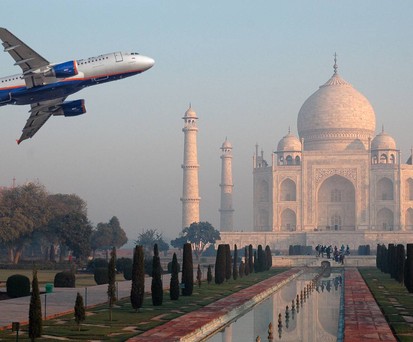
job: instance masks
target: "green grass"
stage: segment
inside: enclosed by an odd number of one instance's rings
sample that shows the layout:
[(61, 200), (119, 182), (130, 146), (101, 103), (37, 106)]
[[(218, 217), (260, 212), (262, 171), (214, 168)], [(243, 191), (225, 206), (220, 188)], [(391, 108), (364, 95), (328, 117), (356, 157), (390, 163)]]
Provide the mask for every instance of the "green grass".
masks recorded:
[(413, 323), (408, 322), (409, 319), (413, 320), (413, 294), (409, 293), (405, 287), (390, 277), (390, 275), (383, 273), (376, 268), (358, 268), (361, 274), (382, 311), (392, 330), (400, 341), (413, 341)]
[[(134, 311), (128, 299), (124, 299), (117, 302), (112, 314), (113, 320), (109, 322), (109, 315), (107, 305), (101, 305), (87, 311), (87, 317), (79, 332), (72, 315), (64, 316), (43, 322), (44, 326), (44, 334), (58, 338), (64, 337), (77, 341), (87, 340), (116, 341), (124, 341), (129, 338), (151, 329), (181, 315), (198, 309), (231, 294), (281, 272), (287, 269), (273, 269), (268, 272), (250, 274), (248, 277), (239, 278), (220, 285), (202, 283), (201, 287), (194, 286), (193, 296), (180, 296), (178, 301), (170, 301), (169, 296), (169, 291), (164, 291), (163, 306), (153, 307), (150, 294), (145, 294), (145, 302), (139, 313)], [(0, 340), (15, 340), (15, 333), (9, 331), (0, 331)], [(28, 328), (23, 326), (19, 341), (28, 341), (26, 330)], [(40, 338), (35, 341), (50, 341), (50, 338)]]
[[(21, 270), (5, 269), (0, 270), (0, 278), (1, 286), (5, 288), (6, 284), (7, 278), (12, 275), (19, 274), (27, 276), (32, 281), (32, 270)], [(37, 271), (39, 286), (43, 286), (47, 283), (53, 283), (54, 281), (55, 274), (61, 272), (61, 270), (39, 270)], [(76, 287), (81, 287), (92, 286), (96, 285), (93, 274), (80, 273), (82, 274), (76, 274)], [(124, 279), (123, 274), (118, 274), (116, 278), (117, 281), (123, 281)]]

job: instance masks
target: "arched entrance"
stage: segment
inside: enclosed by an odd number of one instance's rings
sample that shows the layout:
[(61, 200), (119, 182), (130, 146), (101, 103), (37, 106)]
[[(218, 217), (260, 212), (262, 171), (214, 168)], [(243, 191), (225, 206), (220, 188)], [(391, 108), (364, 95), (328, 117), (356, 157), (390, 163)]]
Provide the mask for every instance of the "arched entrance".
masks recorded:
[(319, 189), (317, 195), (317, 216), (318, 228), (324, 230), (337, 230), (354, 231), (356, 223), (355, 206), (355, 189), (353, 184), (347, 179), (339, 175), (335, 175), (324, 180)]

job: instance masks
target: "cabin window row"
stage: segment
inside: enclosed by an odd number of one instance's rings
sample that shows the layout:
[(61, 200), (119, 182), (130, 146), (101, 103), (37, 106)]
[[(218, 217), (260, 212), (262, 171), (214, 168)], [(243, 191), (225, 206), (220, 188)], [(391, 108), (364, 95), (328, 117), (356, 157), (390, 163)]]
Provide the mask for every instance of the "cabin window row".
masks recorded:
[(100, 61), (107, 59), (108, 59), (108, 57), (105, 57), (101, 58), (91, 60), (85, 61), (84, 61), (77, 63), (81, 65), (95, 62)]

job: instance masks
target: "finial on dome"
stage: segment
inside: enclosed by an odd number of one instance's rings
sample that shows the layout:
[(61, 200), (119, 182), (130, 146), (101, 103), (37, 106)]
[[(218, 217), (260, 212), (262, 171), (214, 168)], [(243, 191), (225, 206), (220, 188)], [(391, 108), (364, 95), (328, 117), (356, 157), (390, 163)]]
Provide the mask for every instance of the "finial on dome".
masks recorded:
[(337, 55), (335, 52), (334, 57), (334, 67), (333, 65), (334, 70), (334, 74), (337, 74), (338, 67), (337, 62)]
[(384, 124), (382, 124), (382, 133), (384, 133)]
[(288, 128), (288, 134), (292, 133), (291, 132), (290, 125)]

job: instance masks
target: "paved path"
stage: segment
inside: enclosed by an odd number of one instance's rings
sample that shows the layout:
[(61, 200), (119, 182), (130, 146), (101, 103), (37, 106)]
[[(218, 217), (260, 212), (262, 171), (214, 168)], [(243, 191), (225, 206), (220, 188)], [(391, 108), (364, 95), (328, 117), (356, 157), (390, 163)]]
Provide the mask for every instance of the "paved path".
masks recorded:
[[(83, 297), (85, 304), (89, 307), (107, 302), (107, 284), (103, 285), (92, 286), (85, 288), (54, 288), (53, 293), (41, 294), (42, 310), (42, 315), (48, 319), (68, 313), (73, 312), (77, 293), (78, 291)], [(11, 323), (15, 321), (24, 324), (28, 324), (28, 317), (30, 300), (30, 296), (0, 301), (0, 329), (11, 328)], [(130, 297), (131, 281), (121, 281), (117, 282), (118, 298)], [(146, 276), (145, 281), (145, 292), (150, 292), (152, 278)], [(168, 273), (163, 276), (163, 288), (169, 288), (170, 276)], [(40, 288), (41, 293), (45, 288)]]
[(356, 268), (346, 268), (345, 273), (345, 321), (344, 342), (377, 341), (397, 341), (392, 332), (374, 298), (359, 272)]

